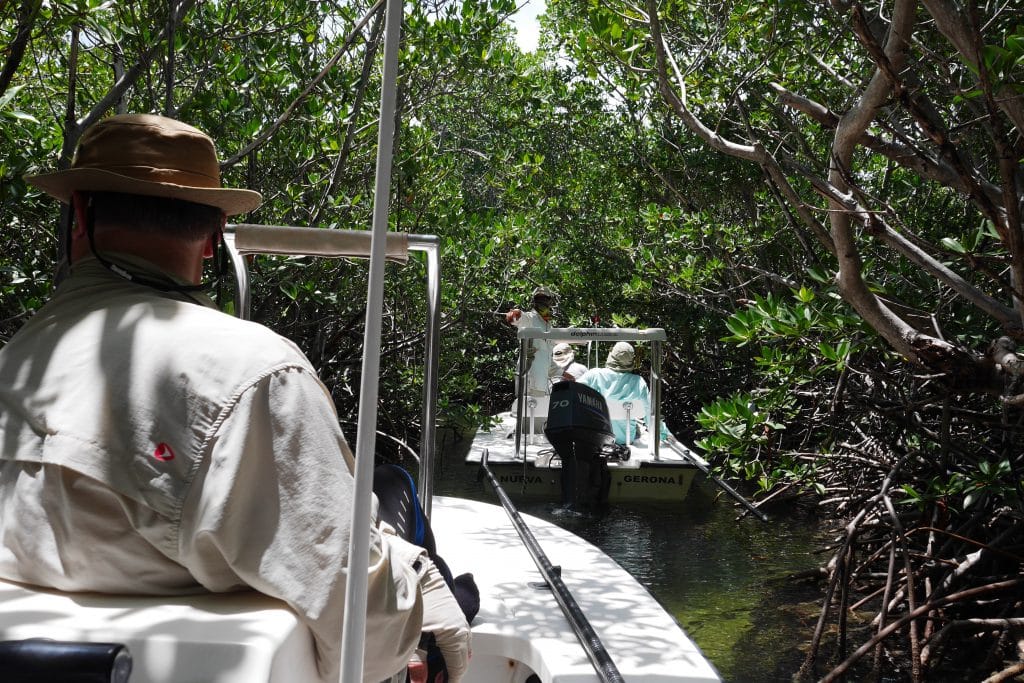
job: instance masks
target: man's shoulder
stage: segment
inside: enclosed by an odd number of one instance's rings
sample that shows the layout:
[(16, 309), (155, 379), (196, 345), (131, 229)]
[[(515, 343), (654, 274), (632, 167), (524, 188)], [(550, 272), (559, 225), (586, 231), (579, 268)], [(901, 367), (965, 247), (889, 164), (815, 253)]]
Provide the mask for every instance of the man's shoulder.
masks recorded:
[(212, 307), (182, 298), (115, 281), (93, 291), (60, 291), (1, 349), (13, 360), (53, 353), (57, 347), (78, 349), (78, 356), (100, 353), (107, 359), (128, 358), (150, 369), (209, 366), (208, 373), (229, 375), (258, 373), (266, 368), (289, 365), (312, 369), (307, 359), (294, 343), (262, 324), (240, 319)]
[[(294, 343), (262, 324), (237, 318), (215, 308), (150, 292), (123, 290), (117, 297), (80, 299), (55, 297), (13, 337), (8, 346), (19, 349), (19, 355), (34, 355), (58, 343), (81, 348), (94, 348), (105, 356), (142, 358), (147, 367), (191, 367), (209, 363), (209, 373), (255, 372), (262, 368), (285, 364), (309, 367), (309, 362)], [(110, 320), (118, 320), (117, 325), (110, 325)]]
[(200, 343), (208, 351), (222, 354), (226, 362), (233, 358), (247, 363), (270, 364), (291, 362), (308, 366), (307, 358), (292, 341), (260, 323), (241, 319), (214, 309), (195, 306), (187, 310), (185, 318), (176, 329), (185, 344)]
[[(546, 321), (535, 311), (524, 311), (520, 317), (512, 323), (519, 329), (528, 328), (533, 328), (545, 330), (549, 328), (550, 324)], [(544, 340), (553, 346), (554, 342), (549, 340)]]

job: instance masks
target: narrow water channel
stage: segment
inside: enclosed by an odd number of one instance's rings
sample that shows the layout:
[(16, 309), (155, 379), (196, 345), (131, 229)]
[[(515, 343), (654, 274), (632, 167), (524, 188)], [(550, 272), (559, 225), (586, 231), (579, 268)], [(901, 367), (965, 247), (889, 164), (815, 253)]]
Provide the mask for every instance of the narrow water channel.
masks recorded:
[[(803, 582), (786, 581), (788, 575), (814, 568), (821, 562), (813, 519), (801, 510), (783, 511), (767, 524), (752, 518), (737, 519), (739, 512), (725, 497), (718, 498), (715, 486), (699, 475), (688, 497), (680, 503), (653, 505), (616, 505), (601, 517), (586, 519), (551, 514), (551, 504), (517, 500), (520, 511), (556, 523), (601, 548), (635, 577), (675, 617), (728, 683), (791, 682), (803, 659), (802, 649), (814, 629), (817, 590)], [(436, 493), (497, 502), (492, 492), (476, 479), (476, 470), (462, 464), (462, 458), (450, 452), (439, 475)]]

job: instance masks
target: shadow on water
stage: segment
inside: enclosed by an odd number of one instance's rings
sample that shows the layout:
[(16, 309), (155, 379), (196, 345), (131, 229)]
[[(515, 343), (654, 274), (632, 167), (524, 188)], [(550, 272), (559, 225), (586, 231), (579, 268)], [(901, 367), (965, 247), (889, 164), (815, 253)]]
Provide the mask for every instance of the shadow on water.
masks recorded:
[[(813, 516), (802, 510), (773, 510), (773, 520), (766, 524), (749, 517), (737, 519), (739, 512), (726, 498), (718, 498), (716, 486), (698, 476), (687, 499), (680, 503), (652, 505), (618, 505), (596, 518), (573, 518), (552, 514), (552, 504), (518, 499), (516, 490), (506, 490), (522, 512), (544, 519), (568, 529), (598, 547), (629, 571), (678, 621), (729, 683), (757, 683), (791, 681), (803, 660), (802, 649), (811, 636), (817, 616), (818, 587), (785, 577), (817, 567), (821, 558), (813, 552), (820, 547)], [(497, 502), (492, 492), (476, 479), (476, 468), (461, 465), (462, 457), (449, 457), (438, 480), (436, 493)]]

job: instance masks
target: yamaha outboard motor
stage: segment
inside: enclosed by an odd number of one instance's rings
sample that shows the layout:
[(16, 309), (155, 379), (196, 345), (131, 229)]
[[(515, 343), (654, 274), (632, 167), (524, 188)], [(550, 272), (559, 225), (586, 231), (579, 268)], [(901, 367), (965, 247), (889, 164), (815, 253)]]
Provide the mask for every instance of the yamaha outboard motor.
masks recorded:
[(544, 433), (562, 462), (561, 485), (563, 506), (578, 512), (587, 512), (606, 502), (610, 485), (610, 475), (602, 452), (607, 445), (615, 443), (605, 399), (599, 392), (585, 385), (567, 381), (557, 383), (552, 387), (548, 417)]

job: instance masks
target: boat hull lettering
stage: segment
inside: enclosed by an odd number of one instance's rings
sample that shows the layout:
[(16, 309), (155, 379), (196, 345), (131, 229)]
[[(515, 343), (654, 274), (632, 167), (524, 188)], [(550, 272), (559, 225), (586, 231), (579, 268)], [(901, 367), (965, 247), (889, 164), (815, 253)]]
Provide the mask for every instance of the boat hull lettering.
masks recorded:
[(677, 478), (672, 476), (656, 475), (625, 475), (623, 478), (623, 483), (659, 484), (667, 484), (671, 485), (678, 484)]
[[(676, 467), (661, 467), (652, 472), (647, 469), (618, 469), (613, 467), (609, 469), (611, 483), (608, 498), (609, 502), (668, 501), (680, 501), (686, 496), (697, 472), (696, 468)], [(559, 500), (561, 495), (560, 482), (560, 467), (540, 468), (530, 463), (524, 475), (522, 463), (491, 462), (489, 466), (501, 485), (507, 486), (506, 491), (512, 497), (538, 498)]]
[(517, 474), (509, 475), (499, 474), (498, 479), (501, 484), (511, 483), (522, 484), (520, 483), (533, 484), (541, 484), (545, 483), (543, 477), (534, 475), (527, 475)]

